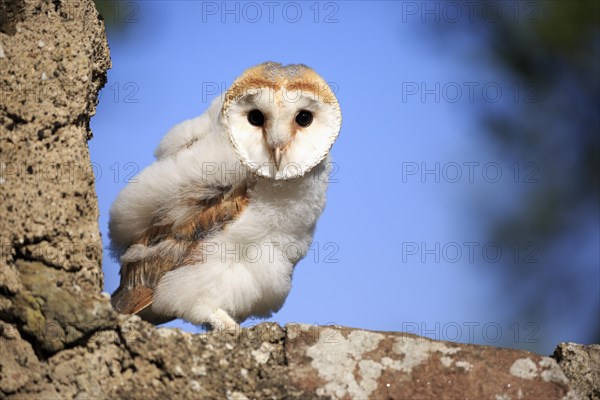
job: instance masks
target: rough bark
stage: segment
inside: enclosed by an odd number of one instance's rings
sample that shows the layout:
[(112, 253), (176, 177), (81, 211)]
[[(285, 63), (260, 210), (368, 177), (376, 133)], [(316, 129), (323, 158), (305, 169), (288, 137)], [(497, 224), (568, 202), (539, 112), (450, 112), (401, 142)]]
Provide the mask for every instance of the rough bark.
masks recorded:
[(74, 398), (224, 398), (235, 399), (298, 398), (379, 399), (422, 398), (598, 398), (600, 346), (560, 345), (555, 359), (521, 351), (434, 341), (408, 334), (291, 324), (284, 328), (268, 323), (236, 333), (197, 335), (164, 328), (157, 329), (136, 318), (116, 315), (102, 291), (101, 255), (102, 247), (97, 223), (98, 209), (87, 144), (92, 135), (88, 124), (95, 111), (98, 92), (105, 82), (110, 60), (104, 29), (91, 0), (0, 0), (0, 250), (0, 397)]

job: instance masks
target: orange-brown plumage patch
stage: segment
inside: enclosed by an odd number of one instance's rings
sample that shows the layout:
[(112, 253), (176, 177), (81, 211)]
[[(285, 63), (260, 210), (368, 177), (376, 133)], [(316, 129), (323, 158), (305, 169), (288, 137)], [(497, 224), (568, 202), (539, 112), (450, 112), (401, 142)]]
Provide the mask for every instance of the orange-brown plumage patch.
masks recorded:
[(242, 79), (233, 84), (230, 89), (226, 92), (225, 99), (226, 103), (232, 101), (242, 96), (247, 93), (252, 89), (267, 88), (271, 89), (274, 91), (278, 91), (281, 87), (280, 83), (265, 79), (261, 77), (250, 76)]
[(299, 80), (290, 82), (285, 86), (283, 90), (290, 92), (291, 91), (299, 91), (303, 94), (310, 94), (319, 100), (325, 101), (331, 93), (329, 87), (322, 81), (312, 81)]
[(128, 290), (116, 292), (111, 299), (113, 306), (118, 312), (128, 314), (136, 313), (140, 311), (151, 304), (153, 291), (151, 289), (144, 286), (134, 286)]
[(277, 63), (268, 62), (247, 69), (232, 85), (225, 95), (225, 109), (227, 104), (242, 96), (252, 89), (264, 88), (268, 88), (276, 92), (282, 90), (298, 90), (312, 94), (322, 101), (328, 104), (335, 104), (337, 101), (329, 86), (318, 74), (308, 67), (300, 64), (296, 65), (289, 65), (285, 66)]

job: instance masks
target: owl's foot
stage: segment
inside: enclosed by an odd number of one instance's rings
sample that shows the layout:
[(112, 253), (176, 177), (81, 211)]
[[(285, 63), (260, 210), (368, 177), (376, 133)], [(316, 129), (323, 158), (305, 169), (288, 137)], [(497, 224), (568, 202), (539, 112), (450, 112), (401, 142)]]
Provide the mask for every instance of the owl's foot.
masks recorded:
[(241, 328), (225, 311), (221, 309), (217, 309), (210, 315), (208, 323), (212, 326), (213, 330), (219, 332), (233, 332), (237, 334), (241, 333)]

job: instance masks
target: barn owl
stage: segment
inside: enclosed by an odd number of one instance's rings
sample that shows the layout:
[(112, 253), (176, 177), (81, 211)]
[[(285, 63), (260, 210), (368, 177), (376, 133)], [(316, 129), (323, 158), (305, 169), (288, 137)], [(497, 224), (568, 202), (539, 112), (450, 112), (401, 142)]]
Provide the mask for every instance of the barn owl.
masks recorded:
[(217, 330), (238, 329), (239, 323), (251, 316), (267, 317), (281, 308), (290, 290), (293, 269), (310, 247), (317, 220), (325, 206), (330, 150), (341, 129), (341, 112), (337, 99), (328, 84), (310, 68), (304, 65), (289, 65), (267, 62), (246, 70), (222, 96), (216, 98), (202, 115), (177, 125), (164, 136), (155, 153), (156, 160), (120, 192), (110, 210), (109, 233), (113, 255), (120, 261), (120, 285), (111, 298), (114, 308), (121, 313), (135, 314), (157, 325), (179, 317), (197, 325), (207, 325)]

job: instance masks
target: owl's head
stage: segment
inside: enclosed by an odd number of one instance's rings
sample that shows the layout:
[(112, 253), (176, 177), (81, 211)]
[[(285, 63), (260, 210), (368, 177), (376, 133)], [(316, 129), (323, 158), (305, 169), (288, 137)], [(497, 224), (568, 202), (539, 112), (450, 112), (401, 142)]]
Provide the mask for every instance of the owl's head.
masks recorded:
[(242, 163), (258, 175), (278, 180), (292, 179), (304, 175), (325, 158), (339, 133), (341, 125), (341, 113), (337, 99), (328, 84), (310, 68), (301, 64), (283, 66), (277, 63), (269, 62), (248, 69), (235, 81), (225, 94), (221, 117), (230, 139)]

